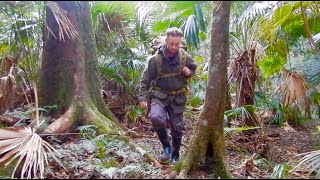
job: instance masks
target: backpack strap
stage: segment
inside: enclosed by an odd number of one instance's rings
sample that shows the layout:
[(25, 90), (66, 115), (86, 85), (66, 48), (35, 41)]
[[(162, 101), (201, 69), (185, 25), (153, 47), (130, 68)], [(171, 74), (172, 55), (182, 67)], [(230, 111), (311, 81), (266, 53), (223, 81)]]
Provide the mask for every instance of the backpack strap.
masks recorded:
[(179, 51), (179, 68), (178, 72), (172, 73), (162, 73), (162, 59), (163, 55), (157, 51), (155, 55), (156, 66), (158, 74), (158, 75), (157, 79), (162, 78), (170, 77), (180, 75), (182, 71), (182, 70), (186, 65), (186, 53), (184, 49), (180, 48)]
[(186, 58), (186, 53), (184, 49), (182, 48), (179, 49), (179, 53), (180, 63), (179, 61), (180, 65), (180, 72), (181, 74), (182, 70), (186, 65), (186, 60), (187, 56)]
[(162, 58), (163, 56), (160, 52), (159, 54), (159, 50), (157, 50), (154, 56), (155, 56), (156, 66), (157, 72), (158, 74), (158, 78), (161, 73), (162, 67)]
[[(158, 75), (156, 79), (152, 82), (152, 85), (153, 89), (156, 89), (161, 91), (161, 88), (155, 86), (155, 83), (158, 79), (163, 78), (171, 77), (176, 76), (181, 74), (183, 69), (186, 65), (186, 53), (184, 49), (180, 48), (179, 51), (179, 68), (178, 72), (172, 73), (162, 73), (162, 60), (163, 56), (157, 49), (157, 51), (154, 56), (155, 57), (157, 73)], [(164, 92), (171, 95), (175, 95), (187, 92), (187, 86), (185, 83), (185, 87), (179, 90), (175, 91), (162, 91)]]

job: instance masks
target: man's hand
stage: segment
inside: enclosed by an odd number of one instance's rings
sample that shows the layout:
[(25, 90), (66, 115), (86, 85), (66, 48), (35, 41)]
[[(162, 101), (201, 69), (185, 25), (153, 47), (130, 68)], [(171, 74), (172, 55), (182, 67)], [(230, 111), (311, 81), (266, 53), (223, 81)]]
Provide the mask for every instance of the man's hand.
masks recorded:
[(185, 76), (190, 76), (191, 75), (191, 71), (188, 67), (184, 67), (182, 70)]
[(147, 109), (147, 105), (148, 105), (146, 101), (143, 101), (139, 103), (139, 104), (141, 108), (146, 110)]

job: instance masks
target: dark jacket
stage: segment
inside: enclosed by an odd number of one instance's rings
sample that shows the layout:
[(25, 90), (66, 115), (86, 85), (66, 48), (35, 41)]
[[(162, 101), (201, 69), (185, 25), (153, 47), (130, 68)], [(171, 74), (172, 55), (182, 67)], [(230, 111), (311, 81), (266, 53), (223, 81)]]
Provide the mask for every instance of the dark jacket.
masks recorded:
[[(181, 71), (181, 74), (176, 76), (163, 78), (159, 79), (155, 81), (155, 85), (166, 91), (175, 91), (180, 89), (184, 87), (187, 82), (188, 78), (192, 76), (195, 72), (197, 66), (194, 62), (193, 58), (188, 54), (186, 54), (186, 65), (191, 71), (191, 75), (187, 77)], [(185, 94), (173, 95), (169, 95), (161, 91), (153, 90), (150, 93), (152, 100), (150, 101), (155, 101), (164, 106), (171, 106), (175, 113), (176, 114), (182, 113), (185, 109), (185, 104), (187, 99)], [(155, 58), (155, 55), (150, 58), (150, 59), (146, 68), (143, 73), (143, 76), (140, 84), (138, 96), (138, 102), (147, 101), (147, 95), (149, 92), (152, 83), (158, 76), (157, 66)], [(163, 59), (162, 57), (161, 73), (174, 73), (179, 71), (180, 59), (178, 53), (175, 57), (169, 58), (165, 56), (165, 46), (160, 47), (158, 52), (162, 54)]]

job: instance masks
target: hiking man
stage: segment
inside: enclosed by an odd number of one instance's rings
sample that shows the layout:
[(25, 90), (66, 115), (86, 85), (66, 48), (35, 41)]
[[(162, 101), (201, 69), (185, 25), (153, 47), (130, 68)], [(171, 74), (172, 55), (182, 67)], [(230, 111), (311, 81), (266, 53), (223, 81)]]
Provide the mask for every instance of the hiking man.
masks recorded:
[[(157, 134), (160, 141), (163, 147), (163, 152), (160, 158), (161, 161), (165, 161), (171, 159), (171, 163), (174, 164), (179, 160), (179, 154), (183, 132), (185, 129), (183, 119), (183, 113), (185, 109), (185, 104), (187, 100), (186, 94), (187, 90), (187, 80), (194, 74), (197, 67), (192, 57), (181, 48), (181, 39), (183, 36), (182, 30), (175, 27), (166, 30), (165, 43), (159, 47), (155, 53), (148, 62), (148, 67), (144, 70), (142, 79), (140, 83), (138, 97), (139, 105), (144, 109), (148, 109), (147, 115), (151, 122), (153, 128)], [(170, 126), (171, 132), (172, 145), (171, 146), (170, 141), (166, 127), (167, 121)]]

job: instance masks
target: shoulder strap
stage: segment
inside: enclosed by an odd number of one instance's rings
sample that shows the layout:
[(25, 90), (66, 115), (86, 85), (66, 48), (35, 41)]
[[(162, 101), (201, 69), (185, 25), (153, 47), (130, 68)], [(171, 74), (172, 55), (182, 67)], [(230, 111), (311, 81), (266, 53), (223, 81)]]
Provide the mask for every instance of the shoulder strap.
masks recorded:
[(180, 48), (179, 50), (179, 54), (180, 62), (179, 61), (180, 65), (180, 72), (182, 72), (182, 70), (186, 65), (186, 53), (184, 49)]
[(162, 62), (162, 54), (160, 54), (158, 50), (157, 50), (155, 54), (156, 68), (158, 73), (158, 77), (159, 76), (161, 72)]
[(187, 54), (184, 49), (180, 48), (179, 51), (179, 62), (180, 64), (178, 72), (172, 73), (162, 73), (162, 57), (163, 55), (157, 51), (154, 56), (155, 58), (156, 63), (156, 67), (158, 75), (156, 79), (157, 81), (160, 78), (170, 77), (178, 75), (182, 72), (182, 70), (186, 65), (186, 59)]

